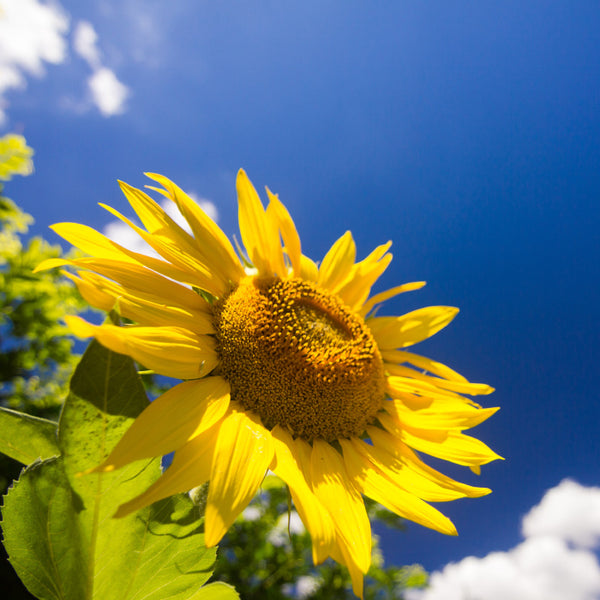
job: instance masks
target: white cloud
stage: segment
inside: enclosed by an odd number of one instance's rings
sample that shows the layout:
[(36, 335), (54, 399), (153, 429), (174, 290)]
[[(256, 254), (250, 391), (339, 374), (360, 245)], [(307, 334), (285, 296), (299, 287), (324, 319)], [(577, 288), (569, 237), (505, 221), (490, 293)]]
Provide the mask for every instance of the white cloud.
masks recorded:
[(101, 67), (94, 72), (87, 82), (94, 102), (100, 111), (105, 116), (110, 116), (120, 114), (125, 111), (125, 103), (130, 93), (128, 87), (121, 83), (117, 78), (113, 71), (105, 67)]
[(583, 548), (594, 548), (600, 546), (600, 488), (592, 487), (584, 487), (573, 481), (565, 480), (559, 486), (548, 491), (539, 505), (535, 506), (523, 519), (522, 531), (525, 537), (552, 535)]
[(600, 600), (600, 567), (596, 555), (591, 550), (600, 549), (600, 487), (588, 488), (566, 479), (558, 486), (547, 492), (541, 502), (530, 510), (523, 520), (524, 542), (506, 552), (493, 552), (482, 558), (468, 557), (457, 563), (450, 563), (441, 572), (432, 573), (429, 588), (423, 591), (412, 590), (405, 595), (408, 600)]
[(73, 35), (73, 47), (76, 53), (87, 61), (90, 66), (94, 69), (100, 68), (100, 53), (97, 44), (98, 36), (92, 24), (86, 21), (80, 21), (75, 28)]
[(26, 74), (42, 77), (45, 73), (44, 63), (59, 64), (65, 60), (67, 53), (67, 46), (65, 36), (69, 27), (69, 18), (57, 3), (43, 4), (37, 0), (0, 0), (0, 123), (4, 122), (6, 116), (2, 109), (7, 105), (3, 97), (4, 93), (12, 88), (26, 88)]
[(73, 47), (76, 53), (84, 59), (93, 71), (87, 82), (93, 103), (105, 117), (121, 114), (125, 111), (125, 103), (130, 94), (129, 88), (120, 81), (112, 70), (102, 65), (101, 55), (98, 46), (98, 35), (92, 24), (87, 21), (80, 21), (75, 28), (73, 35)]
[[(56, 0), (43, 3), (39, 0), (0, 0), (0, 125), (6, 121), (5, 109), (9, 105), (4, 96), (10, 89), (26, 89), (28, 76), (41, 77), (45, 75), (45, 65), (50, 64), (56, 65), (66, 62), (69, 50), (66, 37), (70, 27), (70, 20), (68, 15)], [(80, 113), (85, 112), (92, 104), (106, 117), (124, 113), (126, 100), (131, 93), (128, 87), (119, 80), (114, 71), (103, 64), (98, 44), (98, 35), (92, 24), (81, 20), (74, 29), (72, 43), (74, 52), (85, 60), (92, 72), (87, 81), (89, 96), (85, 104), (72, 98), (63, 99), (61, 105)]]

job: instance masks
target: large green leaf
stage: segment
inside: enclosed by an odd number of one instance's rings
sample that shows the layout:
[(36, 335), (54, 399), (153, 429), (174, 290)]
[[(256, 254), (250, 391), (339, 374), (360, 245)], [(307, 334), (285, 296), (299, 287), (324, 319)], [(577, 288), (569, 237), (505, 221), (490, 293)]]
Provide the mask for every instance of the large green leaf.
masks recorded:
[[(17, 503), (22, 505), (21, 480), (6, 498), (4, 514), (6, 523), (6, 545), (12, 563), (25, 584), (39, 599), (84, 600), (170, 600), (229, 599), (238, 597), (233, 588), (219, 584), (203, 585), (211, 575), (216, 551), (205, 549), (202, 520), (197, 509), (185, 494), (170, 498), (122, 519), (111, 518), (118, 506), (145, 490), (161, 474), (159, 459), (140, 461), (111, 473), (80, 475), (86, 470), (100, 463), (148, 402), (132, 361), (125, 356), (113, 353), (92, 341), (74, 374), (70, 392), (60, 417), (58, 443), (62, 458), (35, 466), (37, 488), (45, 489), (58, 479), (57, 469), (63, 478), (57, 490), (65, 490), (60, 510), (48, 510), (41, 516), (41, 525), (28, 527)], [(40, 527), (52, 531), (63, 528), (69, 543), (69, 560), (64, 560), (59, 552), (40, 552), (43, 562), (37, 567), (45, 573), (53, 585), (44, 584), (43, 593), (25, 555), (39, 543)], [(29, 469), (22, 475), (26, 483), (31, 477)], [(46, 546), (54, 549), (57, 545), (48, 540)], [(60, 582), (72, 582), (68, 588)], [(18, 533), (20, 540), (12, 539)]]
[(0, 407), (0, 451), (23, 464), (27, 465), (33, 462), (38, 458), (43, 459), (58, 455), (59, 451), (57, 443), (57, 423), (23, 413)]
[(74, 497), (60, 459), (54, 458), (32, 464), (23, 471), (18, 482), (9, 491), (4, 500), (2, 525), (5, 546), (13, 566), (23, 582), (32, 594), (41, 599), (89, 598), (85, 573), (81, 566), (87, 562), (85, 544), (81, 538), (76, 516), (78, 499)]

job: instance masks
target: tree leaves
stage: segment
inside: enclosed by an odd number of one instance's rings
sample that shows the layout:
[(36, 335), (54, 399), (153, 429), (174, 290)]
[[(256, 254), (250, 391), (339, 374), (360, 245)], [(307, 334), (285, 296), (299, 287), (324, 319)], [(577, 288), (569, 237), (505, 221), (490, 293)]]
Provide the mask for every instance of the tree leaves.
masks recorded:
[(100, 463), (148, 402), (131, 358), (110, 352), (92, 341), (74, 374), (58, 425), (9, 411), (0, 412), (2, 431), (0, 450), (23, 462), (37, 456), (41, 458), (26, 468), (5, 498), (3, 513), (5, 544), (11, 562), (29, 591), (42, 600), (230, 600), (238, 596), (232, 588), (224, 584), (204, 585), (212, 573), (216, 550), (204, 547), (203, 523), (196, 506), (184, 495), (169, 498), (122, 519), (111, 518), (119, 505), (140, 493), (160, 476), (160, 460), (140, 461), (111, 473), (81, 475), (84, 471)]
[(24, 137), (16, 134), (6, 134), (0, 138), (0, 180), (10, 180), (14, 174), (27, 175), (32, 174), (33, 168), (33, 162), (31, 158), (33, 154), (33, 149), (28, 146)]
[(74, 341), (63, 322), (64, 315), (83, 311), (87, 307), (74, 286), (56, 270), (33, 273), (34, 268), (45, 260), (61, 256), (61, 246), (52, 246), (40, 237), (23, 239), (33, 218), (0, 193), (0, 404), (16, 410), (56, 419), (61, 402), (67, 392), (68, 380), (79, 358), (73, 350)]

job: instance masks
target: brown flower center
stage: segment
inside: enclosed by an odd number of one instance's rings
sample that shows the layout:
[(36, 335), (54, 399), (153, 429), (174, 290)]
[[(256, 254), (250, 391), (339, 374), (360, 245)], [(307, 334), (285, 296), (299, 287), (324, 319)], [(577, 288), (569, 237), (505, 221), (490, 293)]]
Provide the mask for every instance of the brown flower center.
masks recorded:
[(222, 375), (230, 382), (232, 399), (258, 414), (266, 427), (271, 428), (278, 424), (304, 439), (322, 438), (327, 441), (361, 435), (381, 407), (385, 394), (385, 382), (383, 364), (377, 345), (361, 317), (353, 313), (334, 295), (301, 279), (256, 278), (248, 277), (215, 306), (215, 320)]

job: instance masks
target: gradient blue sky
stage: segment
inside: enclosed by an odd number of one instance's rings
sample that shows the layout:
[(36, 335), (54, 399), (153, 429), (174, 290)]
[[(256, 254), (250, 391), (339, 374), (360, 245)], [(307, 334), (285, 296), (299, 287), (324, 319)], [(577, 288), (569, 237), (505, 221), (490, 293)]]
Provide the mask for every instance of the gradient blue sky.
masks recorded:
[[(267, 184), (287, 205), (296, 221), (306, 253), (318, 260), (337, 237), (350, 228), (362, 256), (383, 241), (393, 240), (394, 261), (380, 282), (381, 289), (412, 280), (427, 280), (427, 287), (386, 304), (384, 311), (394, 314), (432, 303), (460, 306), (462, 312), (449, 327), (416, 350), (445, 362), (472, 380), (490, 383), (498, 390), (484, 401), (503, 410), (473, 431), (507, 459), (485, 467), (479, 479), (463, 469), (444, 468), (445, 472), (493, 488), (494, 494), (483, 499), (459, 501), (440, 507), (457, 523), (459, 538), (449, 538), (412, 524), (405, 533), (380, 531), (387, 559), (398, 564), (420, 562), (430, 571), (469, 555), (508, 550), (521, 541), (520, 519), (554, 486), (569, 477), (586, 486), (600, 486), (598, 363), (600, 287), (600, 4), (595, 1), (385, 1), (374, 3), (332, 0), (293, 2), (98, 1), (61, 0), (63, 24), (55, 27), (59, 46), (36, 74), (24, 59), (15, 60), (24, 85), (0, 88), (5, 110), (0, 132), (22, 131), (35, 149), (35, 175), (10, 181), (5, 191), (37, 219), (32, 231), (55, 240), (47, 225), (69, 219), (102, 228), (112, 219), (96, 203), (126, 208), (115, 179), (144, 186), (143, 171), (159, 171), (217, 206), (220, 226), (230, 235), (237, 232), (234, 180), (237, 168), (244, 167), (258, 189)], [(84, 21), (98, 34), (85, 59), (76, 50), (75, 33)], [(103, 69), (121, 83), (91, 91), (89, 79)], [(11, 61), (0, 41), (0, 72)], [(38, 0), (16, 0), (29, 7)]]

